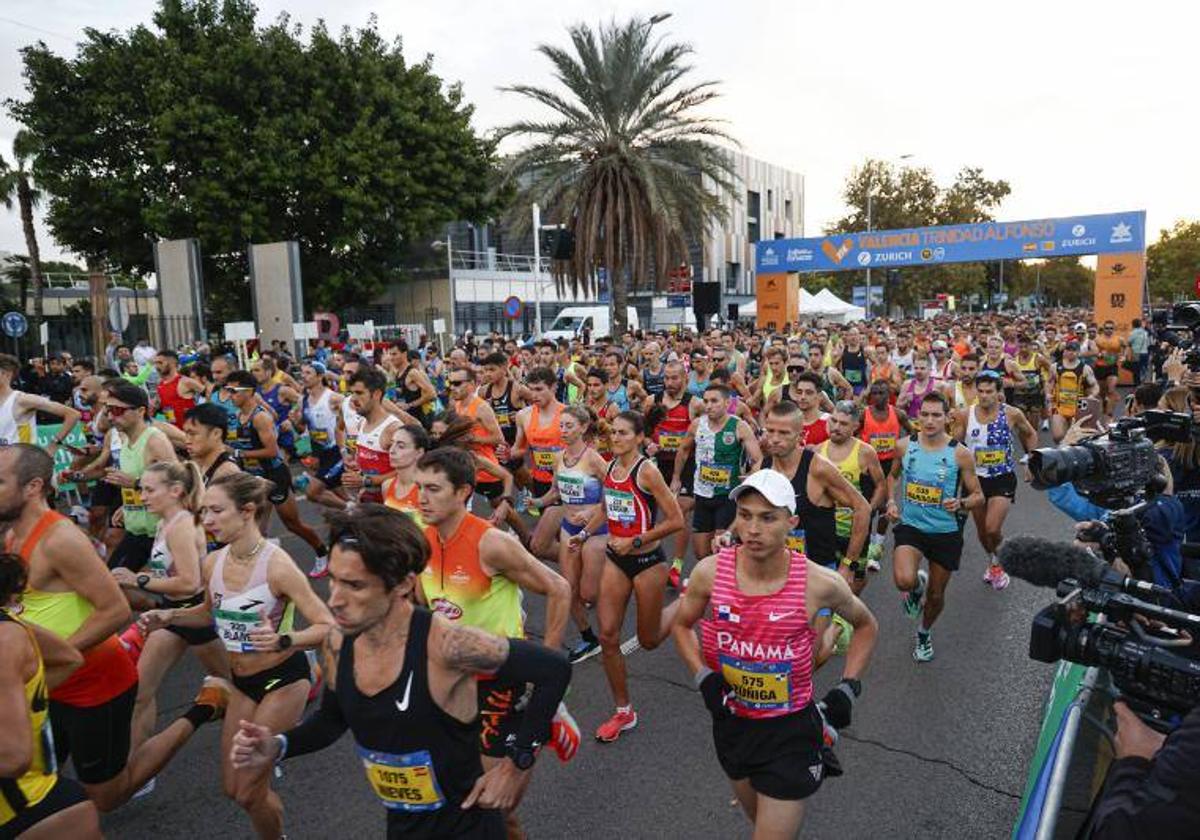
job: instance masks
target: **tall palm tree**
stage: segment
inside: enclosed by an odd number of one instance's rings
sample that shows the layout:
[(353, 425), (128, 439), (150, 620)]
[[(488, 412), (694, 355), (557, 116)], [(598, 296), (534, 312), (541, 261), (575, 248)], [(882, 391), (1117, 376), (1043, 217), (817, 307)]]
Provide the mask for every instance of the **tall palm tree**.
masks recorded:
[(547, 121), (523, 120), (500, 129), (498, 138), (525, 137), (532, 142), (505, 162), (503, 183), (517, 186), (510, 217), (518, 230), (529, 228), (528, 207), (536, 201), (548, 217), (574, 232), (575, 247), (572, 259), (553, 265), (560, 291), (568, 284), (576, 295), (596, 292), (598, 267), (605, 268), (612, 290), (616, 331), (625, 330), (629, 288), (661, 284), (668, 270), (687, 260), (687, 241), (704, 241), (710, 222), (727, 217), (721, 191), (736, 195), (731, 157), (712, 141), (736, 143), (714, 119), (699, 114), (699, 109), (719, 95), (715, 81), (691, 82), (686, 58), (694, 51), (689, 45), (650, 37), (655, 20), (633, 19), (626, 23), (602, 25), (596, 30), (581, 23), (569, 29), (574, 52), (543, 43), (537, 50), (549, 60), (562, 91), (522, 84), (502, 88), (540, 103), (554, 112)]
[(32, 181), (30, 167), (36, 148), (34, 136), (28, 130), (20, 130), (12, 143), (16, 165), (13, 169), (0, 155), (0, 201), (6, 208), (11, 209), (15, 198), (18, 206), (25, 237), (29, 261), (30, 278), (34, 296), (34, 315), (36, 323), (40, 324), (43, 319), (43, 282), (39, 250), (32, 212), (41, 199), (41, 192)]

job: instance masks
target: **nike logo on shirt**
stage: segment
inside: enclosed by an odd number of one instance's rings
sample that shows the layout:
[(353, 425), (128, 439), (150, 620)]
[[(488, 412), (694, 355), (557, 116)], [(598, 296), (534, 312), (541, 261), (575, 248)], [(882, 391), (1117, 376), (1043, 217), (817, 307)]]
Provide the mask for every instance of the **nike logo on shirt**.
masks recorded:
[(768, 620), (771, 622), (776, 622), (795, 613), (797, 611), (794, 610), (782, 613), (775, 613), (774, 611), (770, 611), (768, 615)]
[(411, 685), (414, 672), (410, 671), (403, 696), (401, 700), (395, 701), (395, 704), (399, 712), (403, 713), (407, 711), (409, 704)]

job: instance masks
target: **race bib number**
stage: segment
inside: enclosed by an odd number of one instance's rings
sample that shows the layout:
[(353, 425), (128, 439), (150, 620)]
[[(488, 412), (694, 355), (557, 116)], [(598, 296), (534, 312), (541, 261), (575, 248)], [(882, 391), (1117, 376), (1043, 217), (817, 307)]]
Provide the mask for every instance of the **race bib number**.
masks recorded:
[(535, 450), (532, 455), (534, 465), (540, 468), (547, 469), (552, 469), (555, 461), (555, 452), (551, 450)]
[(786, 662), (749, 662), (722, 654), (720, 661), (723, 678), (733, 690), (739, 702), (750, 708), (761, 709), (786, 709), (790, 699), (790, 664)]
[(788, 549), (805, 555), (806, 548), (805, 529), (797, 529), (790, 532), (785, 541)]
[(673, 452), (678, 451), (684, 439), (685, 435), (677, 434), (668, 434), (664, 433), (659, 435), (658, 443), (660, 450)]
[(861, 384), (863, 380), (863, 374), (861, 370), (855, 369), (848, 369), (843, 372), (843, 375), (847, 382), (853, 385)]
[(357, 750), (372, 789), (385, 807), (392, 810), (419, 812), (438, 810), (446, 803), (436, 778), (430, 752), (425, 750), (399, 755), (373, 751), (358, 746)]
[(330, 438), (329, 432), (326, 430), (311, 430), (310, 435), (312, 442), (321, 445), (327, 445)]
[(243, 457), (241, 460), (242, 467), (248, 470), (251, 469), (255, 469), (259, 468), (260, 462), (258, 458), (249, 458)]
[(559, 493), (562, 500), (568, 504), (582, 504), (585, 497), (584, 480), (581, 476), (571, 475), (564, 475), (560, 473), (557, 478)]
[(730, 483), (731, 477), (731, 472), (730, 468), (717, 466), (708, 464), (703, 464), (699, 466), (698, 475), (700, 480), (715, 487), (725, 487)]
[(176, 415), (174, 407), (165, 407), (163, 410), (163, 415), (166, 422), (173, 425), (176, 424)]
[(605, 488), (605, 505), (608, 518), (613, 521), (631, 525), (636, 519), (635, 500), (632, 492)]
[(906, 482), (905, 495), (906, 501), (915, 505), (924, 506), (941, 506), (944, 491), (941, 486), (917, 480), (910, 480)]
[(227, 651), (241, 653), (248, 653), (256, 651), (249, 637), (250, 632), (262, 626), (262, 617), (257, 613), (214, 608), (212, 613), (218, 637), (222, 640)]
[(873, 434), (870, 438), (870, 443), (877, 453), (881, 455), (894, 453), (896, 445), (896, 435), (890, 434)]
[(1003, 447), (980, 447), (975, 450), (975, 458), (977, 466), (982, 467), (995, 467), (1002, 466), (1006, 463), (1007, 449)]
[(144, 509), (144, 503), (141, 492), (138, 489), (124, 486), (121, 490), (122, 505), (129, 510), (139, 511)]

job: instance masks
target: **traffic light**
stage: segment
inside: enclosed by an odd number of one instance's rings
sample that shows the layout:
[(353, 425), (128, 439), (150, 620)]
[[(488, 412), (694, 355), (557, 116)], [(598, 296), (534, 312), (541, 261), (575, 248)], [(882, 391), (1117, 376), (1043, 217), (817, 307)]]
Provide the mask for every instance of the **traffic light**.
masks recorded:
[(568, 260), (573, 257), (574, 249), (574, 236), (571, 230), (555, 226), (543, 227), (540, 233), (540, 248), (541, 256), (556, 260)]

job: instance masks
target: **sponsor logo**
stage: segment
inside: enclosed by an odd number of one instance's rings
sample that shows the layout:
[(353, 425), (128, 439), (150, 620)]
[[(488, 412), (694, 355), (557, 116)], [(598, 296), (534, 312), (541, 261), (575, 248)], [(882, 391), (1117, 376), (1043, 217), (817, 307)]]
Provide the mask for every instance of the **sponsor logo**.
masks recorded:
[(764, 250), (760, 263), (763, 266), (777, 266), (779, 263), (779, 259), (778, 255), (773, 247), (769, 247)]
[(1127, 243), (1132, 241), (1133, 237), (1130, 225), (1122, 222), (1112, 226), (1110, 238), (1110, 243), (1113, 244)]
[(1125, 308), (1126, 302), (1126, 294), (1118, 292), (1110, 295), (1110, 307), (1116, 309), (1121, 309)]
[(799, 262), (811, 262), (814, 257), (814, 253), (811, 249), (805, 248), (796, 248), (787, 250), (786, 259), (788, 263)]
[(776, 622), (794, 614), (795, 610), (785, 612), (777, 613), (773, 611), (769, 611), (768, 616), (768, 620), (771, 622)]
[(823, 765), (819, 763), (814, 765), (810, 765), (808, 769), (814, 780), (815, 781), (820, 781), (823, 770)]
[(273, 678), (267, 682), (264, 686), (264, 693), (271, 691), (275, 687), (281, 682), (281, 678)]
[(435, 598), (430, 605), (434, 611), (442, 614), (450, 620), (456, 620), (462, 617), (463, 611), (458, 605), (445, 598)]
[(1063, 239), (1059, 244), (1064, 248), (1074, 248), (1093, 247), (1098, 243), (1094, 237), (1087, 237), (1083, 238)]
[(1125, 264), (1119, 262), (1112, 265), (1111, 270), (1114, 275), (1120, 275), (1124, 273), (1127, 267)]
[(872, 256), (870, 252), (865, 251), (858, 253), (857, 259), (858, 263), (865, 266), (870, 264), (872, 260)]
[(411, 685), (412, 685), (413, 671), (410, 670), (404, 693), (401, 700), (395, 701), (395, 704), (399, 712), (403, 713), (407, 711), (409, 705)]
[(927, 261), (932, 259), (933, 255), (932, 249), (928, 248), (923, 248), (920, 253), (921, 259)]
[(1072, 227), (1072, 235), (1077, 238), (1083, 237), (1086, 232), (1086, 227), (1081, 224), (1077, 224)]
[(840, 264), (844, 258), (848, 255), (853, 246), (853, 239), (847, 238), (838, 244), (830, 240), (825, 240), (821, 246), (822, 250), (829, 259), (836, 264)]
[(767, 282), (767, 287), (768, 291), (774, 291), (777, 287), (777, 280), (773, 277), (768, 277)]
[(242, 611), (249, 610), (256, 606), (264, 604), (264, 601), (260, 599), (251, 599), (240, 605), (237, 609)]
[(1022, 246), (1022, 250), (1026, 252), (1036, 252), (1038, 247), (1036, 242), (1029, 243), (1024, 243)]
[(449, 578), (453, 583), (465, 585), (471, 581), (471, 575), (460, 565), (456, 565), (453, 571), (450, 573)]

